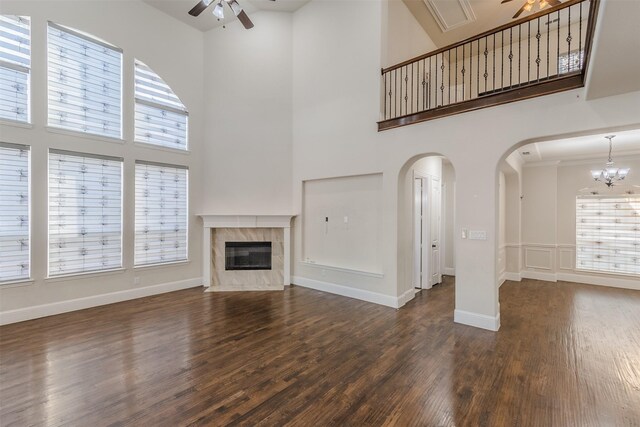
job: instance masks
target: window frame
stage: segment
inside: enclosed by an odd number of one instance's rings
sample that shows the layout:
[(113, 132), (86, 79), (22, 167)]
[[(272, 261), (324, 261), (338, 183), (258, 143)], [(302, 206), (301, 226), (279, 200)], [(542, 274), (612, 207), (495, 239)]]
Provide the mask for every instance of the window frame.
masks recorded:
[(0, 288), (9, 285), (18, 284), (28, 282), (33, 282), (32, 253), (32, 232), (33, 228), (32, 223), (33, 218), (32, 215), (32, 159), (31, 146), (22, 144), (11, 143), (0, 141), (0, 147), (3, 147), (11, 149), (24, 150), (27, 152), (27, 177), (28, 205), (27, 209), (28, 221), (28, 273), (26, 277), (6, 280), (0, 280)]
[[(46, 28), (46, 101), (45, 109), (46, 128), (55, 132), (68, 132), (75, 136), (81, 136), (91, 138), (99, 138), (117, 142), (124, 142), (124, 128), (125, 124), (124, 103), (124, 89), (125, 65), (124, 50), (103, 40), (98, 37), (64, 25), (58, 24), (52, 21), (47, 21)], [(51, 57), (49, 52), (49, 48), (51, 41), (49, 35), (49, 29), (50, 27), (103, 47), (120, 53), (120, 61), (119, 68), (120, 72), (119, 99), (119, 113), (120, 117), (119, 124), (119, 137), (90, 132), (87, 132), (67, 127), (59, 126), (50, 122), (49, 115), (51, 110), (50, 101), (50, 88), (49, 77)]]
[(576, 196), (575, 211), (574, 220), (575, 218), (575, 264), (574, 268), (576, 272), (591, 274), (595, 274), (619, 276), (633, 278), (640, 278), (640, 269), (637, 273), (629, 272), (621, 272), (617, 271), (582, 268), (579, 265), (579, 241), (579, 221), (578, 204), (581, 202), (605, 199), (630, 198), (637, 203), (640, 203), (640, 194), (610, 194), (608, 195), (598, 195), (588, 196), (582, 195)]
[(0, 124), (23, 127), (32, 127), (32, 83), (33, 41), (32, 16), (20, 15), (2, 14), (6, 16), (15, 16), (28, 19), (29, 41), (29, 67), (23, 65), (7, 61), (0, 59), (0, 67), (27, 74), (27, 87), (26, 91), (27, 111), (26, 110), (27, 119), (23, 121), (22, 120), (0, 117)]
[[(140, 269), (175, 265), (188, 263), (191, 261), (190, 254), (189, 234), (190, 230), (190, 211), (189, 207), (190, 203), (190, 168), (187, 166), (136, 159), (134, 163), (134, 187), (133, 191), (134, 195), (134, 216), (133, 221), (134, 225), (133, 230), (133, 265), (135, 270)], [(140, 264), (136, 264), (136, 242), (137, 238), (136, 223), (137, 215), (136, 217), (137, 203), (136, 192), (137, 188), (136, 183), (136, 168), (138, 164), (179, 169), (186, 170), (185, 189), (185, 249), (186, 255), (184, 259), (161, 262)]]
[[(125, 182), (124, 184), (125, 166), (125, 161), (123, 157), (118, 157), (99, 154), (49, 148), (47, 152), (47, 267), (45, 279), (49, 281), (59, 278), (66, 278), (78, 276), (97, 275), (113, 272), (124, 271), (124, 253), (125, 249), (124, 244), (124, 196)], [(120, 235), (120, 266), (112, 268), (55, 274), (51, 274), (51, 250), (50, 246), (51, 240), (51, 202), (50, 179), (51, 175), (50, 164), (51, 161), (50, 154), (58, 154), (79, 157), (84, 157), (97, 159), (101, 159), (120, 162), (120, 201), (119, 205), (120, 211), (120, 225), (119, 229)]]
[[(133, 89), (133, 139), (134, 143), (148, 148), (170, 150), (175, 152), (186, 153), (190, 152), (189, 124), (190, 120), (190, 115), (188, 110), (182, 101), (168, 84), (146, 64), (138, 59), (134, 59), (134, 69), (133, 78), (134, 82)], [(166, 145), (158, 144), (142, 140), (138, 138), (136, 133), (137, 125), (136, 117), (138, 104), (152, 108), (169, 111), (175, 114), (184, 115), (185, 119), (185, 144), (184, 148), (174, 147)], [(137, 69), (139, 65), (146, 67), (160, 79), (182, 104), (183, 109), (177, 108), (176, 106), (168, 105), (138, 97), (137, 90), (138, 86), (136, 82), (137, 76)]]

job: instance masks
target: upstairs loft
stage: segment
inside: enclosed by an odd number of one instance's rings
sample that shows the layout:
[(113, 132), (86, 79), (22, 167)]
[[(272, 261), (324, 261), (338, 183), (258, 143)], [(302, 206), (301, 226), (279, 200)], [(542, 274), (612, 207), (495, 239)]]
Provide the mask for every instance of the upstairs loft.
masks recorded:
[(382, 70), (381, 120), (377, 123), (379, 131), (421, 122), (451, 115), (568, 90), (584, 87), (596, 22), (599, 0), (569, 0), (556, 6), (533, 14), (459, 42), (389, 67)]

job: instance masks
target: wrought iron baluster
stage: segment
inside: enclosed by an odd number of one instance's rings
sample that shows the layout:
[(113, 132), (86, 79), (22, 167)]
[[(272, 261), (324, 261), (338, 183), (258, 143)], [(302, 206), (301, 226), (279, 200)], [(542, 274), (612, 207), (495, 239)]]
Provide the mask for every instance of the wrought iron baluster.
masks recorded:
[(550, 38), (550, 14), (548, 14), (547, 17), (547, 44), (546, 48), (547, 52), (546, 59), (546, 76), (548, 79), (551, 75), (551, 74), (549, 70), (550, 56), (550, 50), (549, 52), (550, 46), (549, 40)]
[(387, 73), (383, 73), (383, 83), (384, 87), (383, 96), (384, 103), (383, 110), (383, 115), (384, 119), (387, 119), (387, 99), (386, 101), (387, 93)]
[(465, 99), (465, 71), (466, 73), (465, 66), (465, 45), (463, 45), (462, 48), (463, 52), (462, 59), (462, 67), (461, 71), (462, 79), (462, 101), (466, 100)]
[(445, 67), (444, 62), (444, 52), (440, 55), (442, 55), (441, 62), (441, 88), (440, 86), (441, 94), (441, 100), (442, 104), (440, 105), (444, 105), (444, 71)]
[(512, 69), (513, 71), (512, 62), (513, 58), (512, 43), (512, 28), (510, 28), (509, 43), (509, 48), (510, 48), (508, 57), (510, 62), (509, 63), (509, 71), (510, 75), (509, 82), (509, 86), (511, 87), (513, 83), (512, 82)]
[(572, 61), (571, 60), (571, 43), (572, 39), (571, 32), (571, 12), (572, 6), (571, 6), (567, 8), (568, 10), (568, 23), (567, 27), (568, 31), (567, 39), (566, 40), (568, 44), (567, 58), (568, 68), (568, 72), (571, 72)]
[(493, 37), (493, 56), (492, 71), (493, 77), (492, 90), (495, 91), (496, 87), (495, 83), (496, 79), (495, 71), (496, 67), (496, 63), (495, 59), (496, 53), (496, 36), (494, 32)]
[(560, 15), (560, 11), (558, 10), (557, 14), (558, 18), (557, 27), (557, 71), (556, 73), (559, 77), (560, 73), (560, 21), (561, 23)]
[(521, 36), (521, 32), (522, 24), (518, 25), (518, 40), (519, 38), (518, 45), (518, 85), (522, 84), (521, 83), (521, 58), (522, 60), (521, 51), (521, 43), (522, 41)]
[[(451, 64), (451, 51), (449, 48), (448, 53), (448, 60), (449, 68), (447, 71), (447, 86), (448, 96), (447, 105), (451, 104), (451, 74), (452, 68), (450, 64)], [(443, 81), (444, 83), (444, 78)]]
[(456, 62), (455, 69), (455, 76), (454, 83), (455, 81), (454, 92), (455, 101), (457, 104), (457, 97), (458, 77), (458, 47), (456, 47), (455, 50), (455, 64)]
[(530, 21), (527, 22), (528, 26), (528, 32), (527, 39), (528, 43), (527, 48), (527, 56), (528, 54), (527, 63), (527, 72), (528, 76), (527, 79), (527, 83), (531, 82), (531, 58), (530, 54), (531, 46), (531, 28)]
[(501, 56), (500, 54), (501, 60), (501, 90), (504, 90), (504, 31), (501, 31)]
[(405, 84), (405, 94), (404, 98), (405, 104), (405, 115), (409, 113), (408, 110), (408, 86), (409, 88), (408, 79), (408, 74), (409, 68), (407, 67), (405, 67), (405, 76), (404, 80)]
[(540, 28), (540, 18), (538, 18), (537, 20), (536, 18), (537, 24), (537, 31), (536, 35), (537, 45), (537, 52), (536, 65), (537, 81), (541, 80), (540, 79), (540, 65), (541, 61), (540, 54), (540, 41), (541, 37)]
[(484, 75), (484, 88), (485, 94), (488, 90), (488, 86), (487, 88), (488, 82), (488, 39), (489, 38), (485, 37), (485, 47), (484, 54), (485, 60)]
[(580, 68), (581, 72), (584, 68), (583, 60), (582, 47), (582, 6), (583, 2), (579, 3), (579, 44), (578, 55)]

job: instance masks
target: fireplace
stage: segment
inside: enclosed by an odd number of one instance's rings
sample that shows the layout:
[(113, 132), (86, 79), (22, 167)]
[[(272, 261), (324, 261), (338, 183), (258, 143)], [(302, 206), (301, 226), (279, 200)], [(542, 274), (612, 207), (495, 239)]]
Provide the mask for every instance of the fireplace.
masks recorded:
[(227, 241), (225, 244), (225, 270), (272, 270), (272, 242), (254, 241)]
[(291, 238), (290, 229), (292, 216), (288, 215), (202, 215), (204, 232), (203, 241), (203, 284), (207, 287), (209, 292), (282, 290), (290, 284), (290, 268)]

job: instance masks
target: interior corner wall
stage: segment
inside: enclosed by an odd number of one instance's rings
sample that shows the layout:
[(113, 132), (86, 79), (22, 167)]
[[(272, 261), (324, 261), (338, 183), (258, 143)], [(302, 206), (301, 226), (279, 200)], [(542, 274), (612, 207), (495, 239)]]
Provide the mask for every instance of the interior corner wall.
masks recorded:
[(498, 257), (497, 262), (498, 280), (500, 284), (503, 282), (506, 269), (507, 258), (506, 247), (506, 209), (507, 199), (506, 178), (505, 173), (501, 171), (499, 174), (499, 179), (498, 216), (499, 225), (498, 232)]
[(255, 27), (248, 32), (237, 20), (207, 32), (204, 37), (205, 113), (204, 162), (202, 213), (231, 214), (291, 214), (292, 207), (292, 15), (287, 13), (260, 11), (251, 14)]
[(382, 34), (383, 50), (382, 63), (385, 67), (393, 65), (426, 53), (435, 50), (436, 46), (402, 0), (385, 0), (382, 4), (384, 10), (383, 15), (383, 27)]
[(521, 171), (505, 174), (505, 240), (504, 244), (505, 260), (505, 278), (513, 279), (518, 278), (521, 270), (521, 226), (522, 204), (521, 193), (522, 195), (522, 186)]
[[(14, 321), (172, 290), (201, 285), (201, 233), (196, 213), (200, 210), (199, 197), (202, 180), (201, 160), (203, 145), (202, 125), (204, 120), (202, 33), (140, 1), (24, 1), (2, 0), (2, 13), (31, 16), (32, 34), (31, 102), (32, 110), (32, 127), (0, 125), (3, 142), (31, 145), (31, 266), (32, 282), (0, 286), (0, 312)], [(48, 152), (50, 148), (120, 157), (124, 158), (123, 173), (123, 271), (47, 279), (48, 215)], [(59, 132), (47, 127), (47, 21), (65, 25), (93, 35), (123, 49), (123, 142), (114, 142), (74, 132)], [(134, 268), (134, 175), (135, 159), (189, 166), (189, 262), (155, 267)], [(166, 81), (189, 110), (189, 153), (134, 143), (134, 58), (140, 59)]]
[(444, 185), (443, 200), (443, 233), (444, 245), (443, 274), (455, 276), (455, 223), (456, 215), (455, 194), (456, 188), (455, 171), (452, 165), (448, 162), (443, 165), (443, 181)]

